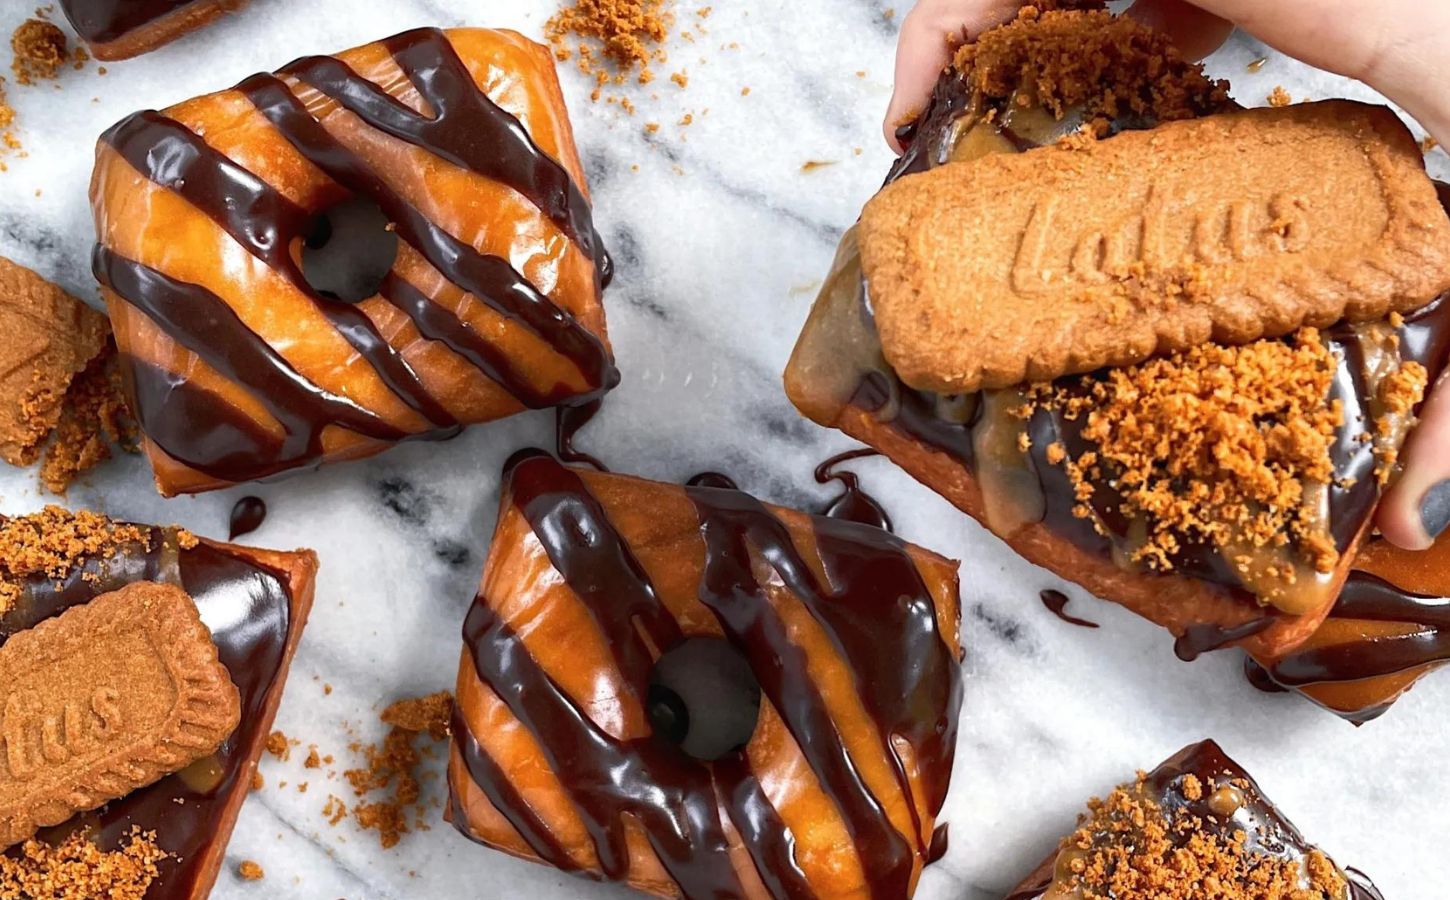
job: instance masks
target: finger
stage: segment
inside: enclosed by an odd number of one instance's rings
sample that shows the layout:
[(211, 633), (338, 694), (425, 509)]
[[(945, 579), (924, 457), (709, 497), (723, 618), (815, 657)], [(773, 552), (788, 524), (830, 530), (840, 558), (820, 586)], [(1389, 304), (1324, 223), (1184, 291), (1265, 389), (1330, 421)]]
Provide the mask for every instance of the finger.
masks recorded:
[(1427, 550), (1450, 525), (1450, 375), (1443, 376), (1422, 411), (1422, 420), (1407, 441), (1404, 451), (1405, 469), (1399, 481), (1387, 492), (1377, 515), (1377, 526), (1390, 542), (1409, 550)]
[(1222, 46), (1234, 29), (1232, 23), (1186, 0), (1138, 0), (1128, 11), (1129, 15), (1146, 25), (1167, 34), (1186, 59), (1201, 60)]
[(898, 154), (902, 151), (895, 136), (897, 127), (917, 114), (924, 107), (943, 68), (949, 63), (952, 51), (965, 38), (973, 38), (983, 31), (1008, 21), (1021, 5), (1020, 0), (921, 0), (903, 20), (896, 56), (894, 93), (889, 103), (883, 127), (887, 142)]

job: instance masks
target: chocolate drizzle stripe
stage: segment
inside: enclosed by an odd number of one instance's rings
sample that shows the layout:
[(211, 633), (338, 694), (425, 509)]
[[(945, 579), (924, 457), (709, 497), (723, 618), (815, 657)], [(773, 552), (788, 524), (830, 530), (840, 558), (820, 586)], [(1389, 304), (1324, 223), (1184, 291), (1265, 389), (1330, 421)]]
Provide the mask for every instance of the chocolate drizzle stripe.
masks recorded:
[(383, 41), (396, 63), (435, 112), (432, 118), (418, 113), (356, 73), (338, 58), (320, 56), (308, 57), (289, 64), (280, 71), (309, 84), (379, 130), (515, 190), (530, 201), (604, 271), (606, 255), (594, 226), (589, 203), (563, 166), (543, 152), (517, 118), (497, 105), (478, 86), (444, 33), (436, 29), (416, 29)]
[[(961, 697), (952, 662), (936, 628), (935, 605), (903, 544), (881, 530), (841, 520), (815, 519), (817, 549), (834, 590), (828, 598), (795, 547), (785, 526), (756, 499), (739, 492), (703, 487), (685, 489), (697, 512), (707, 557), (699, 596), (750, 660), (764, 689), (847, 824), (877, 895), (900, 896), (907, 893), (916, 851), (896, 830), (841, 743), (823, 699), (808, 676), (808, 662), (755, 576), (753, 552), (766, 562), (819, 623), (852, 670), (859, 697), (876, 722), (885, 758), (892, 764), (918, 833), (921, 829), (905, 771), (891, 744), (893, 736), (905, 737), (919, 755), (922, 773), (939, 773), (951, 751), (950, 731)], [(926, 793), (933, 810), (940, 809), (946, 783), (926, 777)], [(881, 634), (900, 635), (901, 645), (881, 641)]]
[[(563, 846), (554, 839), (548, 828), (523, 799), (495, 761), (478, 742), (461, 713), (455, 707), (451, 722), (451, 733), (472, 781), (484, 792), (496, 810), (507, 819), (517, 833), (541, 860), (561, 871), (575, 873), (578, 867)], [(453, 816), (453, 823), (460, 832), (476, 841), (468, 828), (466, 814), (457, 812)]]
[[(219, 153), (185, 125), (153, 111), (143, 111), (120, 121), (100, 138), (149, 181), (174, 193), (213, 220), (241, 246), (280, 275), (311, 300), (355, 350), (372, 366), (382, 381), (406, 405), (444, 433), (435, 436), (440, 438), (454, 435), (459, 427), (457, 422), (426, 389), (412, 369), (360, 309), (324, 298), (311, 288), (291, 256), (290, 243), (306, 234), (313, 216), (253, 173)], [(253, 345), (266, 345), (261, 337), (250, 331), (246, 338)], [(181, 335), (171, 331), (172, 338), (184, 343)]]
[(708, 771), (676, 750), (650, 740), (621, 743), (599, 728), (534, 660), (518, 635), (498, 616), (486, 598), (477, 599), (464, 622), (464, 638), (478, 675), (509, 707), (512, 713), (537, 737), (550, 766), (570, 796), (594, 844), (602, 873), (616, 882), (628, 877), (630, 858), (621, 816), (632, 814), (641, 824), (662, 864), (687, 897), (738, 896), (738, 883), (731, 865)]
[[(503, 258), (482, 254), (434, 223), (387, 185), (380, 175), (337, 140), (312, 116), (282, 80), (264, 73), (247, 79), (237, 87), (305, 159), (352, 192), (372, 198), (396, 226), (399, 237), (420, 253), (435, 269), (499, 314), (529, 330), (574, 364), (590, 386), (589, 399), (609, 389), (618, 380), (616, 370), (601, 340), (578, 323), (574, 316), (541, 293)], [(544, 396), (548, 406), (575, 397), (577, 393), (560, 384)], [(521, 399), (532, 393), (525, 384), (518, 380), (500, 383)]]
[(509, 358), (459, 317), (429, 298), (393, 271), (385, 279), (381, 290), (382, 296), (408, 316), (423, 337), (440, 343), (466, 360), (491, 380), (503, 386), (528, 408), (542, 408), (552, 405), (551, 396), (537, 392), (524, 374), (518, 371)]
[[(322, 434), (325, 425), (335, 424), (376, 440), (397, 441), (409, 436), (347, 398), (325, 391), (296, 372), (291, 365), (247, 327), (225, 301), (201, 286), (182, 282), (98, 245), (93, 256), (93, 270), (100, 283), (123, 296), (183, 346), (224, 376), (247, 388), (281, 424), (286, 434), (279, 453), (292, 465), (319, 459), (323, 453)], [(233, 471), (207, 472), (230, 480)]]

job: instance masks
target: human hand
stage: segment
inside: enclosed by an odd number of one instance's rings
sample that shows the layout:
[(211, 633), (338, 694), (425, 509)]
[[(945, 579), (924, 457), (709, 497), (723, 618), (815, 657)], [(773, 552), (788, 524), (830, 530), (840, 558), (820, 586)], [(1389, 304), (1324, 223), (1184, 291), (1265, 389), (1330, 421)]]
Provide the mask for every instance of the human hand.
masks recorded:
[[(1187, 58), (1200, 59), (1219, 47), (1237, 25), (1274, 48), (1314, 66), (1363, 81), (1405, 109), (1445, 145), (1450, 146), (1450, 14), (1450, 3), (1426, 3), (1422, 0), (1213, 0), (1137, 0), (1127, 13), (1170, 35)], [(1450, 524), (1450, 376), (1447, 372), (1424, 405), (1421, 422), (1404, 447), (1404, 474), (1385, 496), (1375, 522), (1388, 540), (1409, 550), (1427, 549)], [(886, 140), (898, 153), (895, 128), (921, 110), (956, 44), (1011, 19), (1024, 3), (1019, 0), (920, 0), (903, 21), (897, 52), (895, 89), (885, 120)]]

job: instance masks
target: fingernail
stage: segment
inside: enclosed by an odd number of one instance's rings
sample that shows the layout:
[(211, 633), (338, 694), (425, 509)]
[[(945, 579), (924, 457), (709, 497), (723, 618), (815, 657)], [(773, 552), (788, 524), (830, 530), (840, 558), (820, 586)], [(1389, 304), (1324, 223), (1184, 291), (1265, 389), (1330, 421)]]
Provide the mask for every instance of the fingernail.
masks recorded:
[(1433, 538), (1438, 538), (1450, 525), (1450, 479), (1445, 479), (1430, 488), (1422, 499), (1420, 512), (1424, 529)]

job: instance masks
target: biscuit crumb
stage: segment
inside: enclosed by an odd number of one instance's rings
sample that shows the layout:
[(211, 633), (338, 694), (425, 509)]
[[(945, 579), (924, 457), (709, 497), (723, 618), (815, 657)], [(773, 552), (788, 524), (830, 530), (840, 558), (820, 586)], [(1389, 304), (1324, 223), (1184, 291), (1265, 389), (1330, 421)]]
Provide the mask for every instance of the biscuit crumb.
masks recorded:
[(1110, 120), (1129, 113), (1165, 121), (1191, 118), (1232, 108), (1226, 82), (1208, 79), (1201, 66), (1185, 61), (1168, 37), (1125, 16), (1115, 17), (1098, 3), (1075, 3), (1059, 0), (1024, 7), (1015, 21), (983, 33), (976, 41), (963, 45), (955, 54), (954, 65), (971, 89), (990, 100), (1042, 106), (1061, 119), (1071, 107), (1083, 107), (1096, 130), (1106, 131)]
[(68, 45), (65, 33), (53, 23), (39, 19), (28, 19), (12, 33), (11, 44), (14, 55), (11, 68), (17, 83), (21, 85), (30, 85), (39, 80), (54, 79), (62, 66), (69, 62)]
[[(445, 691), (419, 698), (402, 700), (388, 706), (379, 718), (391, 727), (381, 745), (353, 745), (352, 749), (365, 757), (366, 767), (344, 771), (344, 775), (359, 799), (380, 791), (391, 791), (380, 802), (361, 801), (354, 805), (353, 816), (360, 828), (378, 832), (381, 848), (390, 849), (399, 843), (403, 834), (418, 828), (424, 828), (420, 778), (417, 770), (422, 757), (414, 740), (418, 734), (426, 734), (435, 741), (447, 740), (449, 732), (448, 723), (452, 713), (452, 696)], [(322, 813), (335, 821), (346, 814), (346, 807), (330, 798)]]
[(1324, 525), (1306, 507), (1306, 486), (1330, 483), (1334, 475), (1330, 449), (1343, 419), (1341, 404), (1327, 401), (1337, 362), (1316, 329), (1303, 328), (1289, 340), (1263, 340), (1237, 348), (1206, 344), (1185, 352), (1092, 376), (1032, 388), (1032, 405), (1053, 409), (1070, 421), (1086, 417), (1082, 435), (1095, 449), (1064, 465), (1081, 501), (1090, 500), (1095, 482), (1111, 481), (1123, 496), (1121, 513), (1144, 518), (1149, 533), (1131, 557), (1159, 572), (1173, 569), (1172, 557), (1184, 541), (1206, 541), (1212, 545), (1278, 549), (1292, 537), (1300, 554), (1319, 572), (1332, 571), (1340, 556)]
[(239, 877), (246, 881), (257, 881), (261, 880), (265, 877), (265, 873), (261, 865), (254, 861), (250, 860), (245, 860), (240, 863), (237, 870)]
[[(1060, 892), (1087, 897), (1151, 897), (1155, 900), (1330, 900), (1344, 896), (1348, 886), (1343, 875), (1319, 850), (1310, 851), (1304, 862), (1267, 855), (1243, 829), (1224, 832), (1185, 809), (1166, 810), (1148, 796), (1147, 776), (1140, 773), (1136, 782), (1118, 787), (1106, 799), (1093, 798), (1076, 831), (1062, 842), (1059, 860), (1069, 861), (1058, 869), (1055, 885)], [(1181, 785), (1182, 796), (1192, 803), (1211, 788), (1191, 777)]]
[(150, 530), (138, 526), (114, 522), (103, 515), (87, 511), (72, 511), (50, 504), (39, 512), (24, 516), (0, 518), (0, 613), (6, 612), (22, 595), (25, 581), (37, 577), (63, 579), (76, 567), (86, 562), (108, 559), (124, 546), (130, 544), (150, 545)]
[(265, 746), (266, 751), (279, 760), (286, 761), (290, 759), (290, 748), (291, 742), (282, 730), (275, 730), (268, 736)]
[(1440, 146), (1439, 142), (1435, 137), (1427, 135), (1421, 142), (1421, 148), (1423, 153), (1428, 154), (1432, 152)]
[(114, 900), (143, 900), (153, 883), (159, 876), (158, 864), (169, 856), (156, 845), (156, 834), (133, 827), (116, 851), (104, 851), (79, 830), (55, 846), (33, 839), (20, 846), (18, 853), (0, 855), (0, 897), (28, 900), (104, 897)]
[(1266, 99), (1271, 107), (1281, 108), (1292, 104), (1293, 100), (1292, 96), (1281, 86), (1276, 86)]
[(110, 343), (71, 383), (62, 402), (59, 422), (50, 436), (40, 474), (41, 484), (51, 493), (64, 497), (73, 482), (84, 473), (111, 458), (113, 446), (135, 453), (139, 439), (139, 427), (124, 398), (122, 380), (114, 346)]

